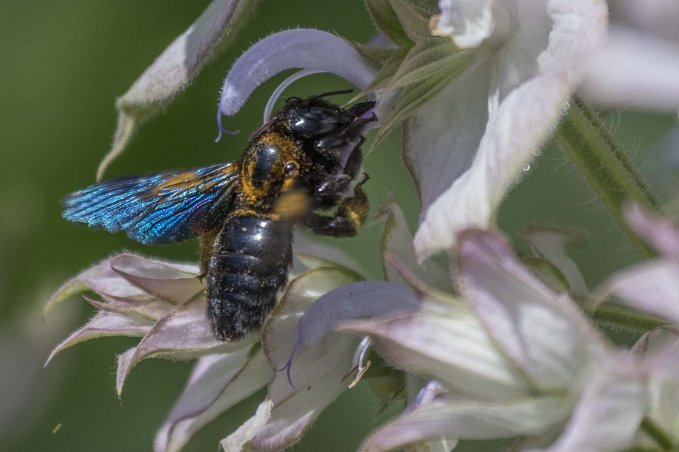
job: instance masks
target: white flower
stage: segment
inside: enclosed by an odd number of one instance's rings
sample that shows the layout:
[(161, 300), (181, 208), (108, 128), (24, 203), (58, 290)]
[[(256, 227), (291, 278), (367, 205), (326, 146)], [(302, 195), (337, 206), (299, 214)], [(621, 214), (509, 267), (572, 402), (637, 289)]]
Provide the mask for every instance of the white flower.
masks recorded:
[[(353, 262), (335, 250), (312, 242), (299, 236), (294, 245), (296, 270), (307, 270), (292, 278), (282, 298), (267, 319), (260, 337), (253, 333), (241, 340), (227, 343), (216, 340), (207, 320), (205, 290), (198, 277), (198, 266), (150, 259), (128, 253), (113, 256), (87, 269), (66, 283), (48, 302), (48, 310), (70, 296), (87, 291), (96, 292), (98, 299), (84, 298), (99, 310), (95, 316), (53, 350), (47, 362), (63, 350), (86, 340), (109, 336), (125, 336), (140, 337), (139, 343), (117, 357), (116, 389), (119, 396), (126, 378), (135, 364), (151, 356), (174, 360), (198, 359), (184, 390), (155, 437), (154, 449), (159, 452), (180, 450), (197, 431), (221, 414), (269, 383), (269, 394), (254, 417), (222, 442), (226, 451), (238, 450), (248, 442), (263, 443), (277, 449), (287, 447), (296, 441), (321, 412), (347, 385), (343, 378), (352, 368), (352, 357), (359, 339), (348, 336), (329, 335), (313, 347), (298, 350), (290, 372), (274, 371), (284, 368), (294, 347), (298, 320), (311, 304), (326, 292), (358, 279)], [(336, 259), (347, 265), (341, 266), (328, 259)]]
[[(459, 238), (456, 272), (460, 296), (452, 295), (430, 285), (440, 278), (437, 267), (424, 274), (416, 267), (413, 248), (408, 249), (407, 229), (396, 211), (391, 217), (386, 242), (387, 275), (399, 274), (394, 280), (405, 281), (413, 287), (420, 305), (418, 310), (393, 311), (388, 315), (340, 324), (338, 330), (370, 336), (376, 350), (392, 365), (438, 383), (424, 386), (422, 393), (414, 398), (401, 416), (375, 431), (363, 444), (364, 451), (380, 451), (426, 441), (436, 441), (443, 437), (450, 445), (456, 439), (484, 439), (520, 436), (530, 438), (533, 449), (538, 445), (551, 451), (596, 450), (616, 450), (630, 445), (647, 408), (645, 376), (637, 357), (615, 349), (593, 326), (566, 294), (548, 288), (520, 263), (505, 241), (495, 234), (478, 230), (466, 230)], [(393, 289), (372, 293), (373, 303), (388, 304), (403, 296)], [(363, 305), (360, 282), (351, 289), (358, 308)]]
[(679, 109), (679, 26), (679, 3), (673, 0), (616, 0), (610, 2), (611, 12), (611, 23), (607, 44), (592, 60), (587, 69), (580, 92), (588, 101), (604, 106), (665, 111), (676, 113)]
[[(451, 29), (451, 37), (456, 43), (462, 39), (468, 45), (478, 42), (473, 61), (465, 71), (425, 104), (407, 121), (405, 131), (406, 159), (418, 185), (422, 203), (420, 225), (415, 236), (415, 245), (420, 258), (451, 247), (456, 232), (467, 226), (487, 226), (492, 224), (497, 207), (559, 122), (564, 106), (576, 87), (587, 59), (602, 45), (605, 38), (607, 17), (606, 3), (600, 0), (501, 0), (493, 2), (440, 1), (441, 13), (435, 32), (440, 35)], [(468, 6), (475, 3), (492, 5), (489, 15), (486, 8)], [(468, 33), (474, 31), (474, 39), (469, 39)]]

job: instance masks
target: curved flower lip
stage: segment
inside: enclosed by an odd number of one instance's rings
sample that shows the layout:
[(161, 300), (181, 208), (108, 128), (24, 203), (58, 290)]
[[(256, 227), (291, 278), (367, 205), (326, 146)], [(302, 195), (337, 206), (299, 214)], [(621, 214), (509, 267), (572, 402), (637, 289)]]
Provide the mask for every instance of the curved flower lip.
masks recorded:
[(366, 281), (344, 285), (320, 297), (307, 311), (297, 327), (296, 338), (302, 345), (307, 346), (312, 344), (334, 329), (340, 322), (365, 318), (380, 317), (393, 314), (410, 312), (419, 308), (419, 303), (413, 291), (405, 287), (382, 281)]
[(342, 323), (346, 321), (403, 314), (417, 310), (420, 305), (413, 291), (405, 287), (382, 281), (362, 281), (344, 285), (320, 297), (306, 312), (296, 327), (293, 347), (287, 362), (282, 370), (287, 370), (289, 384), (294, 387), (290, 374), (293, 362), (300, 347), (309, 347), (318, 342)]
[(290, 69), (304, 69), (314, 71), (330, 72), (343, 78), (362, 89), (368, 86), (374, 76), (373, 70), (365, 64), (356, 50), (341, 38), (330, 33), (314, 29), (292, 29), (273, 34), (256, 43), (237, 59), (224, 81), (221, 92), (218, 111), (218, 120), (221, 132), (221, 115), (231, 116), (237, 113), (254, 90), (264, 82), (281, 72)]

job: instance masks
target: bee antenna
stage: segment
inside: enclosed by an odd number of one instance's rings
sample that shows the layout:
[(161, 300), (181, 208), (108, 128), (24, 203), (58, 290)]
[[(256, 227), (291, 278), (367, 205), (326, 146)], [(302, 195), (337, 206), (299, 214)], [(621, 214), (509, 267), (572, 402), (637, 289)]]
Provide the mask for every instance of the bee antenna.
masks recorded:
[(343, 94), (348, 94), (354, 92), (354, 90), (350, 88), (348, 89), (338, 90), (326, 92), (318, 95), (312, 96), (308, 99), (313, 100), (319, 99), (321, 98), (331, 96)]

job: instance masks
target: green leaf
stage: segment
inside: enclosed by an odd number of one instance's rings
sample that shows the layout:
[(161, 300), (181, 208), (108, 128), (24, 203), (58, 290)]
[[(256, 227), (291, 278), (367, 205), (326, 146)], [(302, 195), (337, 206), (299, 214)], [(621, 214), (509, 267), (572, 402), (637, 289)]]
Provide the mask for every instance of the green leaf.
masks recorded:
[[(386, 48), (372, 47), (364, 44), (351, 42), (352, 46), (358, 51), (361, 56), (367, 63), (376, 68), (381, 68), (396, 56), (404, 52), (397, 48)], [(398, 59), (402, 59), (402, 56)]]
[(366, 7), (376, 27), (394, 43), (400, 46), (404, 46), (409, 47), (413, 44), (404, 30), (395, 11), (392, 7), (389, 0), (365, 0)]
[(407, 0), (389, 0), (390, 4), (400, 23), (404, 31), (412, 42), (418, 42), (424, 39), (431, 38), (431, 34), (429, 28), (429, 17), (432, 15), (427, 11), (411, 1)]
[(436, 39), (415, 46), (402, 62), (398, 70), (394, 75), (389, 85), (390, 89), (401, 87), (420, 81), (426, 78), (441, 78), (451, 74), (456, 75), (462, 70), (467, 67), (473, 54), (471, 50), (460, 51), (447, 39)]
[(371, 148), (375, 147), (396, 127), (403, 121), (418, 107), (430, 99), (444, 87), (450, 79), (446, 78), (441, 79), (431, 78), (425, 79), (420, 84), (412, 84), (406, 87), (402, 88), (394, 102), (391, 106), (389, 112), (386, 117), (382, 119), (383, 123), (380, 128), (373, 141)]
[[(370, 84), (359, 93), (354, 99), (358, 99), (369, 94), (370, 93), (387, 87), (400, 66), (403, 59), (403, 54), (400, 53), (393, 56), (390, 60), (385, 63), (377, 73)], [(350, 101), (354, 102), (355, 100)]]
[(404, 75), (405, 82), (399, 82), (394, 75), (393, 84), (389, 88), (401, 87), (386, 116), (381, 118), (382, 124), (370, 148), (377, 146), (386, 135), (403, 121), (417, 108), (433, 97), (462, 72), (469, 64), (474, 53), (461, 52), (450, 56), (438, 63), (432, 63), (433, 66), (421, 71), (413, 68), (417, 67), (412, 65), (413, 70), (408, 74)]

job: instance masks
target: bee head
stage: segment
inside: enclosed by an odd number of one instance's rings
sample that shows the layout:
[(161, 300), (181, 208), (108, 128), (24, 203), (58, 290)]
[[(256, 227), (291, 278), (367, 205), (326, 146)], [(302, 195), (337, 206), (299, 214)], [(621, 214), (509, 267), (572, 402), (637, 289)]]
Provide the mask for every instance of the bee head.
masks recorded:
[(356, 160), (355, 156), (351, 158), (352, 154), (361, 153), (359, 148), (364, 139), (363, 135), (367, 125), (377, 119), (372, 111), (376, 103), (372, 101), (358, 103), (346, 108), (331, 103), (322, 98), (332, 95), (351, 92), (346, 90), (326, 93), (306, 98), (293, 97), (286, 100), (286, 104), (277, 117), (287, 132), (304, 141), (304, 148), (315, 161), (321, 162), (332, 173), (342, 172), (350, 160)]
[(347, 109), (342, 108), (323, 99), (323, 97), (351, 92), (346, 90), (326, 93), (304, 99), (297, 97), (288, 98), (285, 106), (279, 115), (290, 133), (304, 139), (313, 139), (343, 130), (353, 123), (364, 114), (374, 107), (375, 102), (365, 102), (357, 104)]

